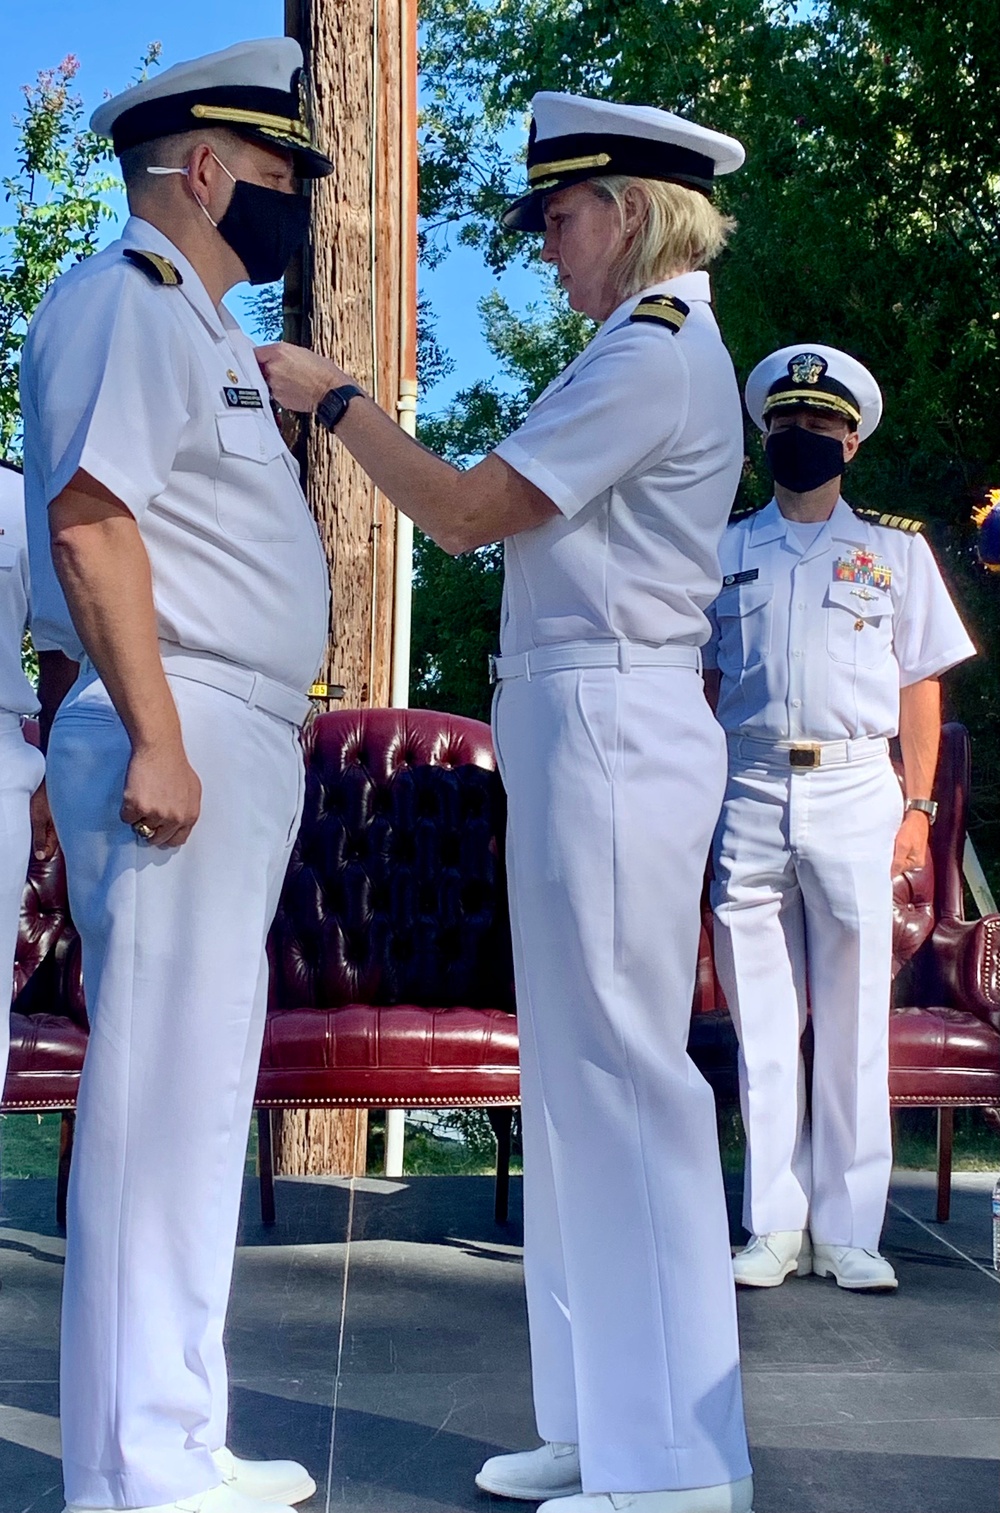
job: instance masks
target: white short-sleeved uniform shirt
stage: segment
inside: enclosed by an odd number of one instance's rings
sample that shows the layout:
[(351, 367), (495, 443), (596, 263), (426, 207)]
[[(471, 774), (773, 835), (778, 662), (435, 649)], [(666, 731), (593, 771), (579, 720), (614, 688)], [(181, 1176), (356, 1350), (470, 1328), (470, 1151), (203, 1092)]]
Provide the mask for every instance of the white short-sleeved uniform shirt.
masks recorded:
[[(705, 611), (719, 588), (718, 546), (739, 479), (743, 455), (741, 411), (734, 371), (711, 310), (708, 274), (685, 273), (628, 299), (607, 319), (588, 346), (538, 398), (521, 427), (496, 449), (499, 456), (552, 500), (560, 515), (506, 541), (501, 650), (510, 655), (552, 643), (615, 639), (651, 644), (703, 645), (710, 631)], [(691, 310), (677, 334), (662, 325), (629, 320), (632, 310), (649, 293), (667, 293), (684, 301)]]
[(902, 528), (882, 526), (860, 516), (841, 498), (828, 521), (802, 546), (809, 534), (789, 525), (773, 500), (766, 508), (729, 526), (722, 543), (723, 587), (710, 612), (714, 632), (705, 653), (706, 666), (718, 666), (722, 676), (717, 716), (724, 728), (768, 740), (835, 740), (896, 735), (898, 727), (900, 688), (938, 674), (976, 654), (923, 536)]
[[(46, 509), (80, 467), (97, 479), (133, 512), (149, 556), (160, 639), (246, 666), (304, 692), (315, 676), (324, 651), (329, 617), (329, 573), (317, 530), (300, 485), (297, 465), (281, 439), (251, 343), (225, 309), (217, 309), (193, 268), (163, 234), (147, 223), (132, 217), (119, 240), (58, 278), (38, 309), (29, 331), (21, 369), (27, 523), (34, 593), (35, 644), (79, 660), (82, 650), (52, 566)], [(128, 247), (168, 258), (182, 274), (181, 286), (160, 286), (122, 255)]]
[(0, 465), (0, 712), (27, 716), (36, 713), (39, 706), (33, 690), (22, 669), (21, 650), (25, 630), (30, 618), (30, 577), (25, 523), (23, 482), (20, 472)]

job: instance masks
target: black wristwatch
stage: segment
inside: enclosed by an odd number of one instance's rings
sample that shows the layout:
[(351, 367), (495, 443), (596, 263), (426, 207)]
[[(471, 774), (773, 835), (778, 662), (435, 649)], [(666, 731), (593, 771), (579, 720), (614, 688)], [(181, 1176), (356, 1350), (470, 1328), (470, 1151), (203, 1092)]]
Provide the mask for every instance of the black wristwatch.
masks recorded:
[(328, 429), (333, 431), (342, 418), (353, 398), (364, 395), (364, 391), (356, 385), (348, 384), (329, 390), (324, 396), (316, 408), (316, 418)]

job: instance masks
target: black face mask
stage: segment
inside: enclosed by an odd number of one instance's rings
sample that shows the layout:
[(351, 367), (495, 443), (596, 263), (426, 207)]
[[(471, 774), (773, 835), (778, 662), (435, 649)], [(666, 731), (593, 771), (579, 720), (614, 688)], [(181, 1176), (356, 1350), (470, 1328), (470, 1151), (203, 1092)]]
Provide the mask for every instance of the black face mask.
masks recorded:
[(243, 180), (235, 180), (232, 197), (227, 209), (217, 225), (218, 231), (243, 264), (252, 285), (271, 283), (283, 276), (293, 256), (302, 244), (308, 231), (310, 211), (309, 201), (303, 196), (257, 185)]
[(767, 435), (764, 446), (766, 460), (775, 482), (795, 493), (806, 493), (843, 474), (846, 467), (842, 439), (812, 431), (798, 425), (793, 425), (787, 428)]

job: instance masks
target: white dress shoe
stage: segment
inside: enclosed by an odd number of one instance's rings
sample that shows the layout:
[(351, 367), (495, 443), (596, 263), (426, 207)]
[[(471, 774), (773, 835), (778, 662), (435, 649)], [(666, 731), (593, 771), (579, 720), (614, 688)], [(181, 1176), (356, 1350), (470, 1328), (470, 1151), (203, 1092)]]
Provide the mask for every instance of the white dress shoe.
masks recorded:
[[(127, 1513), (260, 1513), (260, 1499), (251, 1497), (229, 1485), (223, 1483), (206, 1491), (166, 1504), (154, 1505), (128, 1510)], [(122, 1510), (99, 1510), (68, 1504), (63, 1513), (122, 1513)], [(294, 1513), (290, 1506), (270, 1503), (270, 1513)]]
[(733, 1271), (736, 1284), (749, 1287), (768, 1288), (779, 1286), (792, 1271), (801, 1277), (808, 1276), (813, 1268), (812, 1250), (808, 1230), (778, 1231), (752, 1237), (750, 1243), (733, 1257)]
[(840, 1287), (849, 1290), (867, 1290), (890, 1291), (898, 1288), (898, 1281), (890, 1263), (878, 1253), (862, 1248), (814, 1243), (813, 1271), (820, 1277), (832, 1276)]
[(580, 1493), (582, 1489), (578, 1448), (575, 1443), (547, 1442), (535, 1450), (499, 1455), (487, 1460), (474, 1480), (481, 1490), (507, 1498), (528, 1500), (561, 1499)]
[(316, 1492), (316, 1483), (303, 1466), (291, 1460), (281, 1460), (254, 1462), (237, 1458), (226, 1446), (213, 1453), (213, 1459), (223, 1478), (223, 1484), (255, 1500), (271, 1504), (296, 1504), (309, 1498)]
[(620, 1513), (621, 1509), (634, 1513), (753, 1513), (753, 1479), (748, 1477), (736, 1482), (697, 1488), (630, 1493), (583, 1494), (551, 1504), (543, 1502), (538, 1513), (588, 1513)]

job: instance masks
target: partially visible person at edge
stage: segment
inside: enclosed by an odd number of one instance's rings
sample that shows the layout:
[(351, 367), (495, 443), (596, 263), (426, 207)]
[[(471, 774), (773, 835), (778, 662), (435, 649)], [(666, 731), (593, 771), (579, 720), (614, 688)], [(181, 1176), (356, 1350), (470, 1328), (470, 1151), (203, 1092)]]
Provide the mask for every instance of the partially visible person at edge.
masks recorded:
[(276, 400), (294, 411), (317, 412), (390, 499), (453, 555), (504, 539), (506, 574), (494, 723), (497, 756), (509, 796), (509, 865), (521, 1057), (525, 1160), (525, 1265), (539, 1449), (489, 1459), (476, 1480), (487, 1492), (529, 1500), (560, 1499), (568, 1513), (611, 1513), (624, 1496), (641, 1513), (748, 1513), (752, 1492), (741, 1397), (735, 1300), (712, 1093), (686, 1054), (705, 862), (725, 783), (725, 742), (703, 696), (700, 647), (709, 634), (705, 610), (719, 588), (718, 545), (737, 486), (743, 455), (738, 387), (711, 310), (707, 267), (732, 228), (710, 202), (713, 176), (739, 168), (745, 155), (738, 142), (664, 111), (543, 92), (534, 98), (526, 193), (504, 215), (507, 229), (544, 233), (543, 259), (555, 265), (573, 308), (603, 323), (587, 348), (545, 389), (516, 433), (464, 474), (415, 444), (328, 358), (279, 343), (257, 353)]
[(68, 1508), (196, 1513), (283, 1513), (316, 1490), (312, 1477), (293, 1461), (243, 1461), (227, 1443), (228, 1391), (223, 1335), (266, 997), (264, 946), (300, 817), (304, 777), (299, 731), (327, 636), (328, 566), (292, 460), (277, 430), (251, 344), (221, 302), (233, 285), (277, 280), (306, 231), (309, 208), (295, 181), (333, 166), (313, 145), (302, 108), (301, 51), (292, 39), (251, 41), (175, 67), (103, 104), (91, 121), (119, 155), (132, 214), (120, 239), (58, 278), (31, 323), (22, 369), (27, 515), (44, 686), (54, 651), (80, 662), (80, 676), (56, 712), (48, 752), (52, 804), (66, 862), (71, 910), (80, 933), (91, 1031), (81, 1083), (70, 1191), (61, 1348), (62, 1465)]
[[(723, 589), (713, 607), (706, 679), (729, 743), (730, 777), (715, 844), (715, 962), (740, 1039), (740, 1089), (746, 1135), (744, 1222), (752, 1239), (733, 1259), (737, 1283), (774, 1288), (793, 1272), (831, 1277), (845, 1290), (895, 1290), (895, 1270), (879, 1250), (892, 1162), (888, 1069), (892, 936), (892, 877), (923, 865), (936, 808), (932, 795), (941, 728), (940, 676), (974, 652), (917, 521), (849, 506), (840, 494), (844, 470), (879, 423), (883, 399), (872, 374), (855, 359), (829, 346), (801, 344), (772, 353), (751, 373), (745, 394), (750, 417), (765, 433), (765, 454), (774, 479), (774, 498), (765, 508), (732, 522), (722, 542)], [(814, 1040), (811, 1099), (807, 1094), (801, 1039), (810, 1007)], [(887, 748), (898, 731), (904, 775), (902, 794)]]
[(24, 513), (23, 483), (20, 469), (0, 458), (0, 981), (4, 982), (0, 1010), (0, 1094), (2, 1098), (8, 1062), (14, 962), (23, 892), (31, 853), (40, 860), (50, 857), (55, 849), (55, 838), (47, 801), (42, 752), (24, 739), (23, 722), (38, 714), (39, 703), (22, 667), (21, 653), (24, 634), (30, 619), (30, 581)]

